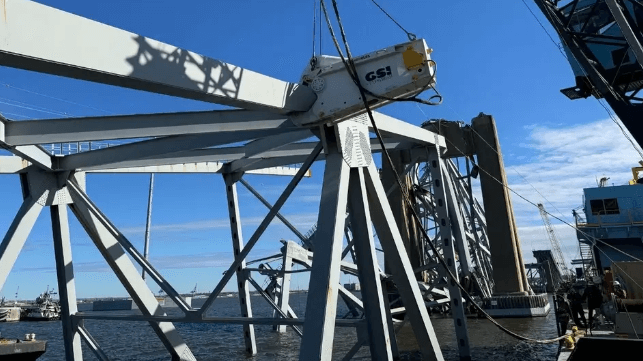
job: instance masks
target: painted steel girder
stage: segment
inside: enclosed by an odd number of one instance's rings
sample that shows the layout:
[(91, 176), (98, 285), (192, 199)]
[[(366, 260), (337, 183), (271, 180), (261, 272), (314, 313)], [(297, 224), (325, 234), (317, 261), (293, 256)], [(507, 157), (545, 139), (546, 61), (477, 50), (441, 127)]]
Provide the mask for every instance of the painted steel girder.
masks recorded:
[(84, 142), (91, 141), (155, 137), (178, 135), (223, 132), (229, 132), (270, 129), (290, 124), (286, 116), (265, 112), (246, 110), (216, 110), (208, 111), (146, 114), (88, 117), (13, 121), (4, 123), (4, 141), (14, 146), (42, 144), (49, 143)]
[(0, 34), (0, 65), (169, 95), (249, 109), (262, 110), (284, 114), (295, 111), (307, 111), (316, 99), (315, 93), (307, 87), (283, 81), (167, 44), (34, 2), (22, 0), (4, 0), (1, 5), (4, 18), (3, 30)]

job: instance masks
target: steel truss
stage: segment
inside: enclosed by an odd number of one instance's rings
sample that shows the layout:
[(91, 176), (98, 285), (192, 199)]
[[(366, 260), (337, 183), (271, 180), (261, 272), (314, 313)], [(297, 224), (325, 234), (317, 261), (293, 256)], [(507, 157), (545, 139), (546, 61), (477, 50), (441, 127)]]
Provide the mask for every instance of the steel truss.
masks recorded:
[[(354, 103), (326, 112), (324, 100), (337, 103), (336, 93), (311, 90), (312, 79), (305, 75), (299, 83), (290, 83), (29, 1), (4, 0), (6, 32), (0, 33), (0, 65), (237, 107), (233, 110), (19, 121), (0, 119), (0, 146), (16, 156), (0, 156), (0, 173), (20, 175), (24, 200), (0, 245), (0, 287), (4, 284), (42, 208), (50, 207), (67, 360), (83, 360), (80, 343), (83, 339), (98, 359), (109, 359), (84, 326), (85, 319), (147, 321), (174, 360), (195, 360), (191, 351), (177, 331), (174, 322), (243, 324), (245, 348), (249, 355), (257, 352), (253, 325), (269, 324), (281, 331), (287, 326), (302, 335), (300, 360), (330, 360), (335, 326), (357, 328), (357, 342), (346, 358), (367, 344), (374, 359), (391, 360), (398, 355), (391, 315), (401, 310), (390, 310), (385, 282), (394, 282), (424, 358), (431, 360), (443, 359), (415, 273), (429, 270), (435, 256), (427, 251), (423, 270), (412, 269), (372, 154), (383, 151), (370, 134), (369, 124), (347, 74), (334, 68), (324, 79), (347, 85), (345, 97)], [(85, 172), (137, 173), (221, 173), (224, 178), (234, 260), (200, 309), (193, 308), (92, 201), (85, 191)], [(420, 155), (415, 162), (427, 162), (431, 197), (418, 200), (424, 217), (438, 223), (434, 239), (454, 275), (474, 280), (483, 294), (491, 288), (489, 281), (488, 246), (483, 230), (484, 218), (468, 189), (463, 187), (451, 163), (439, 157), (447, 146), (442, 136), (374, 111), (374, 116), (387, 148)], [(67, 210), (71, 210), (142, 313), (137, 316), (96, 315), (78, 312)], [(275, 204), (264, 203), (271, 209), (252, 235), (243, 239), (236, 184), (249, 185), (242, 179), (245, 173), (293, 176)], [(314, 237), (296, 232), (279, 211), (315, 161), (326, 161), (317, 226)], [(280, 270), (250, 269), (247, 257), (273, 219), (278, 218), (297, 234), (305, 248), (287, 241), (281, 254), (283, 266)], [(414, 63), (401, 70), (400, 76), (413, 80), (390, 91), (391, 96), (411, 96), (427, 88), (434, 80), (424, 40), (416, 40), (385, 49), (387, 56), (402, 63), (402, 52), (411, 53)], [(444, 271), (439, 282), (422, 286), (427, 290), (441, 289), (452, 310), (462, 359), (470, 357), (462, 297), (452, 281), (446, 282)], [(293, 262), (311, 269), (305, 320), (297, 317), (288, 304), (288, 276)], [(239, 293), (241, 317), (206, 317), (206, 313), (234, 275)], [(139, 266), (181, 310), (181, 316), (167, 316), (138, 270)], [(278, 318), (253, 318), (249, 293), (252, 286), (272, 305)], [(338, 295), (365, 314), (364, 320), (336, 320)], [(362, 287), (361, 301), (338, 284), (341, 270), (358, 276)], [(77, 152), (53, 157), (41, 145), (77, 142)], [(378, 267), (372, 224), (392, 273), (386, 276)], [(255, 271), (282, 275), (271, 288), (263, 289), (251, 274)], [(132, 138), (129, 143), (106, 148), (90, 147), (82, 153), (80, 143)], [(364, 56), (357, 72), (370, 60)], [(342, 261), (350, 253), (354, 263)], [(379, 107), (390, 101), (379, 101), (372, 106)], [(295, 170), (286, 166), (301, 163)]]
[(643, 144), (643, 127), (640, 120), (643, 115), (643, 99), (639, 94), (643, 87), (643, 2), (636, 0), (534, 0), (560, 37), (576, 79), (576, 86), (560, 90), (571, 99), (586, 98), (591, 95), (605, 99), (628, 130), (639, 144)]

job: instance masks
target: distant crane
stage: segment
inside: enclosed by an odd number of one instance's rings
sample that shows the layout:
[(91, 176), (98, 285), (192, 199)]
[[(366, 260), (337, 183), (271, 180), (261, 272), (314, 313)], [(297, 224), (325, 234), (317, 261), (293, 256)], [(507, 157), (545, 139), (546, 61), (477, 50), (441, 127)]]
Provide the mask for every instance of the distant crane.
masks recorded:
[(561, 276), (566, 277), (570, 274), (570, 271), (566, 265), (566, 261), (560, 247), (560, 244), (557, 237), (543, 204), (540, 203), (537, 205), (544, 223), (549, 240), (551, 244), (551, 250), (555, 265), (559, 272)]

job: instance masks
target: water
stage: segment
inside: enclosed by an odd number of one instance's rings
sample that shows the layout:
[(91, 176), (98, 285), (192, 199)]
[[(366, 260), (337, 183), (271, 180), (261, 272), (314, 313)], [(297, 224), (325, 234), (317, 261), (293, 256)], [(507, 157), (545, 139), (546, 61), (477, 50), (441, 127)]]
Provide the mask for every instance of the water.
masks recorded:
[[(258, 354), (253, 357), (245, 356), (241, 325), (175, 323), (176, 327), (198, 360), (212, 360), (283, 361), (298, 360), (300, 337), (289, 328), (286, 333), (280, 334), (272, 331), (272, 326), (255, 326)], [(85, 326), (112, 360), (139, 360), (143, 361), (170, 360), (168, 354), (147, 323), (141, 322), (86, 320)], [(481, 319), (469, 319), (468, 324), (473, 360), (512, 360), (519, 361), (542, 360), (555, 360), (557, 345), (534, 345), (518, 341), (503, 333), (488, 321)], [(48, 340), (47, 351), (39, 360), (64, 360), (61, 321), (0, 323), (1, 336), (8, 338), (23, 338), (25, 333), (35, 333), (37, 339)], [(547, 317), (528, 319), (500, 319), (500, 323), (519, 334), (535, 338), (552, 338), (556, 336), (555, 316), (551, 312)], [(432, 322), (446, 360), (458, 360), (457, 346), (455, 342), (453, 322), (451, 318), (433, 318)], [(356, 341), (354, 329), (338, 327), (335, 332), (333, 359), (341, 360)], [(239, 305), (236, 297), (226, 297), (217, 299), (207, 316), (223, 317), (239, 316)], [(419, 353), (412, 350), (416, 347), (413, 334), (409, 326), (405, 326), (398, 333), (397, 339), (404, 360), (419, 360)], [(253, 314), (258, 317), (272, 317), (272, 310), (260, 296), (252, 296)], [(291, 294), (291, 306), (299, 316), (304, 314), (306, 294)], [(354, 360), (370, 360), (369, 347), (362, 347)], [(85, 360), (94, 360), (94, 354), (83, 344), (83, 355)], [(120, 314), (136, 314), (138, 311), (112, 311), (95, 313)], [(341, 317), (348, 311), (340, 300), (337, 314)], [(167, 311), (169, 315), (181, 315), (177, 308), (172, 308)]]

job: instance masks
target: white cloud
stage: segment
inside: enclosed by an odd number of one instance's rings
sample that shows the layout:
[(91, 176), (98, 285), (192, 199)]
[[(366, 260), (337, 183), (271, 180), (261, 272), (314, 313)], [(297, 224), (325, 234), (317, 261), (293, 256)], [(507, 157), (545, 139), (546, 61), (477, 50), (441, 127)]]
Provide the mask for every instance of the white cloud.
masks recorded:
[[(614, 122), (608, 119), (581, 125), (548, 127), (540, 126), (533, 127), (529, 139), (521, 146), (536, 154), (528, 162), (506, 168), (509, 186), (517, 193), (534, 203), (543, 203), (548, 212), (573, 224), (571, 210), (582, 205), (583, 188), (595, 187), (597, 180), (604, 176), (610, 177), (608, 184), (623, 185), (631, 178), (631, 169), (641, 158)], [(519, 230), (525, 261), (533, 260), (531, 249), (533, 243), (534, 249), (550, 249), (542, 220), (536, 207), (521, 199), (515, 194), (511, 194)], [(568, 260), (578, 257), (576, 236), (573, 229), (559, 221), (550, 217), (562, 246), (563, 252)]]

